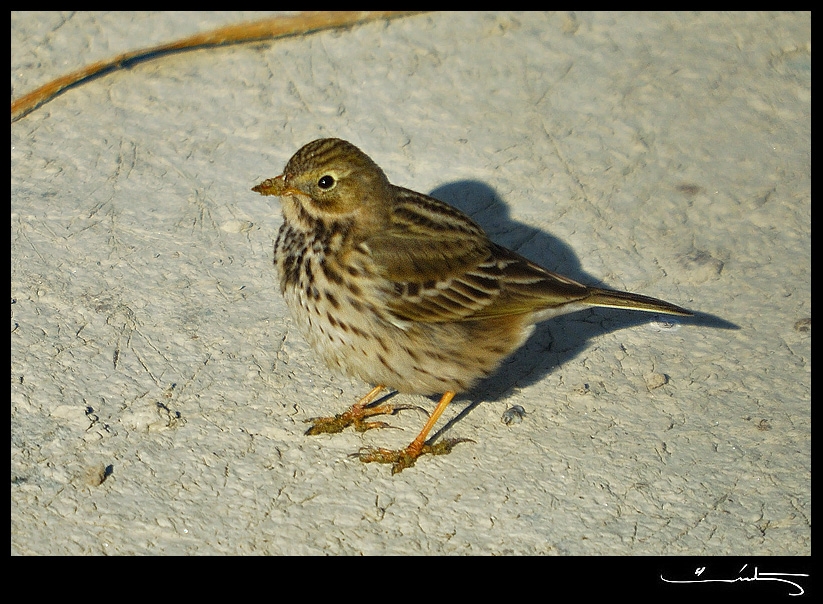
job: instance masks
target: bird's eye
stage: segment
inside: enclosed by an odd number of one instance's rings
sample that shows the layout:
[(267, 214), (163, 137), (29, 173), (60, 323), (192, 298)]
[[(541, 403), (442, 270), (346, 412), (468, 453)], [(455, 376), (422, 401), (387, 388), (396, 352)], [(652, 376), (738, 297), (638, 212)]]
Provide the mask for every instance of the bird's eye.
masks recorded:
[(335, 186), (336, 182), (333, 176), (327, 174), (323, 176), (319, 179), (317, 184), (321, 189), (325, 190), (329, 190)]

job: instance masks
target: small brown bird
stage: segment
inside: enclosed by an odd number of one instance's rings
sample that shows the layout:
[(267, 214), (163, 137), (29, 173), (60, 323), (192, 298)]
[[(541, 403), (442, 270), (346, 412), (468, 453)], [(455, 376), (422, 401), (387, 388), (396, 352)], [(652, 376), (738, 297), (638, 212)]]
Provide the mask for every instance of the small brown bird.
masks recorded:
[(675, 305), (645, 296), (586, 286), (542, 268), (514, 252), (492, 242), (473, 220), (453, 207), (428, 196), (390, 184), (382, 170), (362, 151), (346, 141), (329, 137), (308, 143), (289, 160), (282, 175), (255, 186), (252, 191), (280, 197), (284, 219), (275, 244), (275, 261), (282, 294), (304, 336), (328, 366), (377, 386), (344, 413), (334, 417), (316, 418), (306, 434), (338, 432), (351, 425), (360, 431), (387, 425), (365, 418), (410, 407), (386, 404), (370, 406), (384, 388), (425, 395), (443, 394), (419, 435), (403, 450), (364, 448), (357, 454), (362, 461), (393, 463), (392, 474), (412, 466), (420, 455), (448, 453), (461, 438), (427, 444), (425, 439), (452, 398), (492, 372), (502, 360), (524, 343), (538, 322), (588, 307), (603, 306), (687, 316), (693, 314)]

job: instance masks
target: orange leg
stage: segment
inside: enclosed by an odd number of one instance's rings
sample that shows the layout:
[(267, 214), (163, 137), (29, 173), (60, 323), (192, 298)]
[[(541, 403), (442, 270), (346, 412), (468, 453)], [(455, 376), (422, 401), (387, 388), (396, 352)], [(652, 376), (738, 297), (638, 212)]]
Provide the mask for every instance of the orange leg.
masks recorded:
[(420, 452), (425, 444), (426, 438), (433, 427), (455, 395), (456, 393), (452, 391), (446, 391), (443, 395), (421, 431), (411, 444), (407, 447), (406, 451), (410, 453), (416, 453), (415, 457), (419, 456)]
[(443, 395), (433, 412), (417, 437), (404, 450), (391, 450), (379, 448), (366, 448), (355, 454), (364, 462), (392, 463), (392, 474), (399, 473), (404, 469), (414, 465), (418, 457), (427, 453), (436, 455), (449, 453), (456, 444), (467, 441), (469, 439), (448, 439), (441, 441), (434, 445), (426, 445), (426, 438), (456, 393), (452, 391), (447, 391)]
[(314, 435), (326, 433), (337, 433), (349, 426), (353, 426), (358, 431), (363, 432), (369, 429), (391, 427), (388, 423), (377, 421), (366, 422), (366, 419), (375, 415), (388, 414), (394, 414), (401, 410), (419, 408), (409, 405), (399, 405), (381, 404), (374, 406), (369, 406), (386, 387), (383, 385), (377, 385), (368, 393), (360, 399), (347, 412), (330, 417), (322, 417), (312, 418), (306, 421), (312, 423), (311, 427), (306, 430), (305, 435)]

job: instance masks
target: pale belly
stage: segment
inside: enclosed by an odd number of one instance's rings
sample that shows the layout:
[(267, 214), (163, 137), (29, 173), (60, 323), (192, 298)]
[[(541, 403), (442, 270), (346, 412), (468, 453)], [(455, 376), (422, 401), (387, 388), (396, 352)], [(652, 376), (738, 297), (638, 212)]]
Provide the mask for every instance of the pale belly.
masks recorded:
[(330, 368), (346, 375), (357, 377), (370, 384), (381, 384), (401, 392), (429, 395), (451, 391), (460, 392), (468, 389), (478, 380), (490, 374), (502, 360), (523, 343), (534, 327), (521, 316), (449, 323), (427, 323), (405, 322), (394, 319), (375, 302), (356, 298), (344, 288), (330, 288), (328, 283), (315, 276), (315, 288), (298, 287), (287, 289), (284, 296), (294, 318), (306, 340)]

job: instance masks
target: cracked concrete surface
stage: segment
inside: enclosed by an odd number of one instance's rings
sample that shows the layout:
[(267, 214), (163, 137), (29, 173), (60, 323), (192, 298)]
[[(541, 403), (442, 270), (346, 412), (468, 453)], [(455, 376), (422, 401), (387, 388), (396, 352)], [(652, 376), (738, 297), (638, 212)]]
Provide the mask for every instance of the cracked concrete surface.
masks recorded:
[[(810, 555), (810, 14), (434, 13), (307, 36), (168, 56), (116, 72), (68, 91), (11, 126), (11, 552), (17, 554), (575, 554)], [(598, 309), (549, 321), (490, 379), (446, 410), (447, 436), (474, 440), (392, 477), (387, 467), (362, 464), (347, 455), (365, 445), (398, 446), (411, 441), (423, 418), (412, 410), (389, 419), (399, 429), (306, 438), (304, 419), (341, 412), (369, 387), (329, 373), (301, 340), (273, 281), (272, 243), (281, 219), (276, 200), (251, 193), (250, 187), (279, 171), (301, 144), (325, 135), (349, 139), (376, 160), (394, 183), (433, 194), (469, 212), (499, 242), (576, 280), (657, 296), (701, 313), (670, 325), (645, 315)], [(261, 15), (242, 13), (12, 13), (12, 97), (80, 66), (130, 50)], [(515, 404), (526, 411), (519, 422), (500, 421)], [(431, 400), (409, 396), (400, 401), (432, 408)]]

